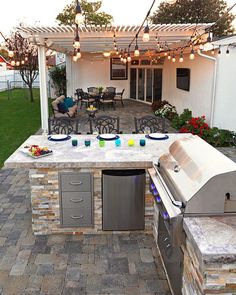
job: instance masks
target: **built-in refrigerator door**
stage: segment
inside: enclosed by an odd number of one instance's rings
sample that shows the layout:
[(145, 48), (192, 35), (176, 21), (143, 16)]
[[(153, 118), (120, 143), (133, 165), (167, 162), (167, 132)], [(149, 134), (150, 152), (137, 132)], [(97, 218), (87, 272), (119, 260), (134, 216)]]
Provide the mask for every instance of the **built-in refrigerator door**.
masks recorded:
[(127, 230), (143, 230), (145, 226), (144, 218), (145, 202), (145, 170), (141, 169), (136, 170), (104, 170), (103, 173), (102, 179), (103, 217), (103, 230), (110, 230), (114, 231)]

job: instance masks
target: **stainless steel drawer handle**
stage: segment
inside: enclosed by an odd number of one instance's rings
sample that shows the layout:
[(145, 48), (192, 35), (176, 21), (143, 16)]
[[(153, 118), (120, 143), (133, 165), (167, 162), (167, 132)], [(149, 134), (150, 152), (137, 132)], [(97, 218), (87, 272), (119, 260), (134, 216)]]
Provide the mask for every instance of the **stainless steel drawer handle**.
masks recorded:
[(71, 182), (68, 184), (73, 185), (77, 186), (75, 185), (80, 185), (84, 184), (80, 181), (81, 182)]
[(81, 199), (76, 199), (78, 200), (72, 199), (70, 199), (70, 202), (77, 203), (83, 202), (84, 201), (82, 197)]
[(85, 217), (82, 215), (80, 216), (69, 216), (73, 219), (83, 219)]

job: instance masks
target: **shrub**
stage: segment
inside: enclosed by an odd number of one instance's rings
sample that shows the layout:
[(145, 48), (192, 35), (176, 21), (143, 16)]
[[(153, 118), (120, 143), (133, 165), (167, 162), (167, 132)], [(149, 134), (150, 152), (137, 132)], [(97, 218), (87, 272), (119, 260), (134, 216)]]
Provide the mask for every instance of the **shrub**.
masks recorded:
[(64, 66), (56, 66), (49, 71), (49, 75), (52, 80), (52, 86), (53, 88), (54, 86), (56, 95), (60, 96), (61, 95), (66, 95), (66, 67)]
[(235, 146), (235, 133), (231, 131), (222, 129), (218, 129), (217, 127), (212, 127), (214, 128), (209, 129), (207, 133), (206, 134), (206, 141), (210, 144), (216, 147)]
[(163, 101), (161, 100), (156, 100), (158, 101), (154, 101), (152, 104), (152, 109), (155, 114), (155, 111), (161, 108), (166, 104), (169, 104), (168, 101), (164, 100)]
[(187, 121), (185, 125), (181, 127), (179, 131), (182, 133), (191, 133), (195, 135), (197, 135), (206, 140), (209, 128), (209, 127), (207, 123), (205, 123), (205, 116), (200, 116), (202, 117), (193, 117), (188, 121)]
[(184, 109), (183, 113), (174, 117), (172, 121), (171, 126), (177, 130), (180, 130), (192, 117), (192, 112), (188, 109)]
[(164, 117), (170, 120), (174, 120), (173, 119), (177, 114), (175, 107), (171, 105), (168, 103), (166, 104), (162, 107), (158, 109), (155, 111), (155, 115), (158, 116)]

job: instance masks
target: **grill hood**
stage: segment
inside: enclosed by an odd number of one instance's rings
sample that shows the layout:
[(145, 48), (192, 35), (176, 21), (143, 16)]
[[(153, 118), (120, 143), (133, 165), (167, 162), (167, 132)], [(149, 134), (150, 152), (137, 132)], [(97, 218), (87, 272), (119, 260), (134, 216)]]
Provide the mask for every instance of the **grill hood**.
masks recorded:
[(236, 212), (236, 164), (203, 140), (197, 136), (190, 136), (190, 137), (177, 140), (170, 146), (168, 153), (160, 157), (159, 162), (158, 169), (168, 188), (174, 199), (182, 202), (185, 208), (183, 213), (196, 214), (221, 214), (225, 212)]

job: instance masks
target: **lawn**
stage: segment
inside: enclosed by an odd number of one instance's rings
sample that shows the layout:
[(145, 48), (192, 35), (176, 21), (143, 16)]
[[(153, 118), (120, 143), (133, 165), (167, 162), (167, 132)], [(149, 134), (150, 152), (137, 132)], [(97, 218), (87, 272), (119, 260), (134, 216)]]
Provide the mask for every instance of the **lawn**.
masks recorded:
[(4, 161), (31, 135), (38, 131), (40, 127), (40, 110), (39, 89), (34, 89), (34, 94), (35, 102), (30, 102), (28, 98), (28, 94), (27, 89), (13, 89), (10, 98), (8, 99), (8, 92), (0, 92), (0, 167), (4, 166)]

